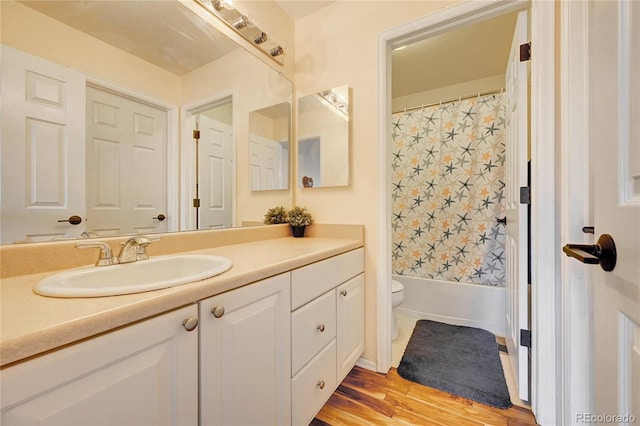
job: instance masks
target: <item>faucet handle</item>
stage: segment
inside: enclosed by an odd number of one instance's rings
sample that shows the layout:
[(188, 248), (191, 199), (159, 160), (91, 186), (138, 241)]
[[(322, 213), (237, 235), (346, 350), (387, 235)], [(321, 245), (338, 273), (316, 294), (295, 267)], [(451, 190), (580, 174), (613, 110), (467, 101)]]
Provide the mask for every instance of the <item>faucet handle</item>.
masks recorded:
[(118, 263), (118, 258), (114, 258), (112, 252), (111, 247), (107, 244), (103, 242), (97, 241), (85, 242), (80, 242), (76, 243), (76, 248), (99, 248), (100, 252), (99, 256), (94, 266), (104, 266), (113, 265)]
[(157, 236), (153, 237), (144, 236), (136, 237), (137, 245), (137, 249), (136, 256), (137, 260), (145, 260), (149, 258), (148, 254), (146, 252), (146, 247), (152, 243), (152, 242), (161, 240), (162, 238)]

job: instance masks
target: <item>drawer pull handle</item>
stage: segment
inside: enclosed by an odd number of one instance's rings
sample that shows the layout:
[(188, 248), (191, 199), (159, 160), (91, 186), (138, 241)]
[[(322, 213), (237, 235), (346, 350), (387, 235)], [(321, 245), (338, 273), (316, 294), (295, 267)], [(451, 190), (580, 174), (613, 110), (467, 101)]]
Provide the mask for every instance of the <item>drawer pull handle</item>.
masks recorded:
[(317, 330), (321, 332), (324, 332), (325, 330), (325, 326), (324, 324), (320, 324), (317, 326)]
[(216, 306), (211, 309), (211, 313), (217, 318), (221, 318), (224, 314), (225, 313), (225, 309), (224, 306), (218, 305), (220, 306)]
[(183, 326), (186, 330), (190, 332), (194, 330), (197, 326), (199, 321), (195, 318), (191, 317), (186, 319), (183, 322)]
[(324, 389), (325, 385), (325, 382), (322, 380), (321, 380), (317, 382), (317, 385), (321, 390)]
[(339, 293), (343, 296), (346, 296), (347, 294), (347, 290), (343, 290)]

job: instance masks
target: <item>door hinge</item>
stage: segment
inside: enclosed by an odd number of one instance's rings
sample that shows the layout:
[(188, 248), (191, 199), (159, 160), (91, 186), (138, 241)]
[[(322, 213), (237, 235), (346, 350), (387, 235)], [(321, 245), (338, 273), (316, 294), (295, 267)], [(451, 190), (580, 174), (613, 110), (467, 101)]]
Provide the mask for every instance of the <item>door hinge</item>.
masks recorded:
[(531, 42), (529, 42), (519, 46), (520, 58), (520, 62), (522, 62), (529, 61), (531, 57)]
[(530, 187), (520, 187), (520, 204), (531, 204), (531, 202)]
[(531, 348), (531, 331), (529, 330), (520, 329), (520, 346)]
[(197, 140), (201, 139), (200, 138), (200, 131), (198, 130), (193, 130), (193, 138)]
[(198, 198), (194, 198), (193, 201), (193, 207), (197, 208), (200, 207), (200, 199)]

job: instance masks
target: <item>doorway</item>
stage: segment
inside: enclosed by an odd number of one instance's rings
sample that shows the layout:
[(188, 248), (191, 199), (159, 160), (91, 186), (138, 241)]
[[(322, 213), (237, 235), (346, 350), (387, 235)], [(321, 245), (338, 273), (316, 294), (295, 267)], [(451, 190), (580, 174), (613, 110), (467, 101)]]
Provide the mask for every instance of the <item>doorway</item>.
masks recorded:
[(183, 205), (186, 209), (183, 213), (183, 229), (194, 230), (230, 228), (234, 226), (235, 149), (233, 127), (233, 99), (231, 95), (225, 95), (213, 101), (186, 109), (182, 133), (183, 179)]
[[(532, 13), (531, 40), (540, 50), (536, 58), (536, 63), (531, 65), (532, 121), (531, 141), (532, 171), (532, 187), (554, 187), (553, 159), (555, 155), (553, 146), (555, 122), (553, 104), (554, 97), (553, 72), (554, 36), (553, 32), (554, 10), (552, 5), (523, 2), (483, 4), (462, 4), (451, 7), (381, 34), (379, 48), (380, 96), (379, 169), (386, 171), (380, 175), (380, 229), (378, 290), (378, 342), (377, 371), (387, 372), (391, 356), (390, 343), (390, 278), (392, 271), (390, 254), (392, 245), (390, 225), (392, 217), (387, 197), (393, 171), (388, 160), (391, 154), (388, 141), (393, 129), (389, 119), (392, 109), (390, 80), (392, 49), (446, 31), (529, 7)], [(539, 195), (541, 203), (532, 210), (533, 246), (534, 256), (532, 266), (532, 282), (548, 279), (549, 286), (532, 290), (532, 328), (536, 330), (532, 352), (532, 409), (541, 423), (555, 423), (558, 400), (555, 395), (557, 355), (555, 351), (555, 268), (548, 265), (555, 265), (556, 239), (553, 227), (555, 206), (552, 193)], [(545, 261), (550, 261), (544, 269), (539, 266)], [(545, 160), (546, 165), (539, 166), (541, 157)], [(536, 227), (542, 221), (544, 217), (545, 227)], [(545, 300), (545, 306), (541, 305), (540, 300)]]

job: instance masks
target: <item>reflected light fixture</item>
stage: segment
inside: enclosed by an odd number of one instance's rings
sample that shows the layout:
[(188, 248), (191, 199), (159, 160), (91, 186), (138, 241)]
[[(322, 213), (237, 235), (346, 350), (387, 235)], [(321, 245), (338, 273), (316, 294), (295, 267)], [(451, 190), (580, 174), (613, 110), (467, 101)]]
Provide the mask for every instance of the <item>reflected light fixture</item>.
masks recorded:
[(268, 39), (268, 37), (266, 33), (265, 32), (261, 32), (254, 37), (254, 43), (257, 44), (261, 44), (267, 41)]
[(243, 29), (249, 25), (249, 20), (246, 15), (242, 15), (230, 23), (231, 27), (232, 26), (237, 30)]
[(233, 8), (233, 4), (232, 0), (212, 0), (212, 5), (215, 10), (220, 11), (224, 9), (232, 10)]

